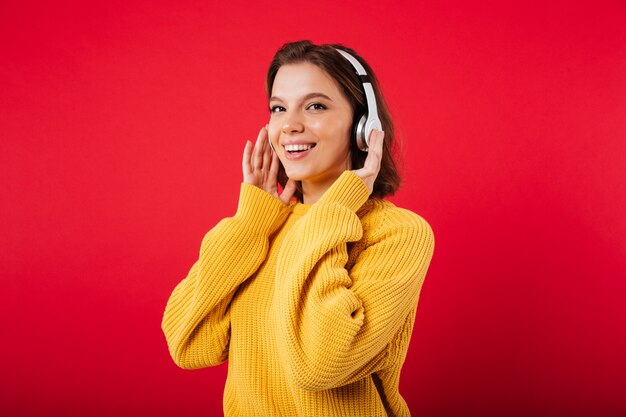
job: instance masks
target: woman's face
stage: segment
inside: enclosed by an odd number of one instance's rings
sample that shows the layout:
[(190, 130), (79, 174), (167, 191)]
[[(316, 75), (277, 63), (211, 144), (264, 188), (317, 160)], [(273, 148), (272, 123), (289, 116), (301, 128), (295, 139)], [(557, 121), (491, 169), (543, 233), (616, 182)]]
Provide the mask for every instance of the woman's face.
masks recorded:
[(329, 187), (340, 174), (350, 168), (350, 139), (352, 123), (352, 108), (334, 80), (316, 65), (309, 63), (286, 64), (279, 68), (275, 78), (269, 103), (271, 113), (268, 131), (269, 137), (289, 178), (305, 182), (310, 186)]

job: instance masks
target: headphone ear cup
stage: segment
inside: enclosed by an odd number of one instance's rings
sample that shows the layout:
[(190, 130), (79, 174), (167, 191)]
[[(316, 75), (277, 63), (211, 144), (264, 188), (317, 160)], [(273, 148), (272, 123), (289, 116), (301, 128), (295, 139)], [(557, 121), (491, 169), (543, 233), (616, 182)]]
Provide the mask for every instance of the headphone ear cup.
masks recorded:
[(357, 146), (359, 150), (366, 152), (369, 151), (365, 139), (365, 127), (367, 120), (366, 115), (362, 115), (356, 124), (354, 130), (354, 134), (356, 141)]

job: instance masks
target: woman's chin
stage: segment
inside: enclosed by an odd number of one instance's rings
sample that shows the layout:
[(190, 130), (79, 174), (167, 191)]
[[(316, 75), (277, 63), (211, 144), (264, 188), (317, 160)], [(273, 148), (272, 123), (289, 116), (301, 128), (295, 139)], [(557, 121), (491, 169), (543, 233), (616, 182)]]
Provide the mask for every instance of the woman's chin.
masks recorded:
[(308, 175), (307, 174), (300, 171), (290, 170), (286, 170), (285, 172), (288, 178), (293, 180), (296, 181), (302, 181), (307, 179)]

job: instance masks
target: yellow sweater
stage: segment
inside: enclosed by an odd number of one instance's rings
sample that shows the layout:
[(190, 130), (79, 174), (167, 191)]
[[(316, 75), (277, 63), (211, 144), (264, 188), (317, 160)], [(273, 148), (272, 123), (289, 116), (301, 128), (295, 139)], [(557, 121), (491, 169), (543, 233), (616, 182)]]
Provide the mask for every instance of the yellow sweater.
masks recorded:
[(219, 222), (203, 239), (199, 257), (184, 280), (176, 286), (167, 304), (162, 323), (172, 358), (181, 368), (194, 369), (216, 365), (228, 360), (228, 374), (224, 395), (225, 416), (407, 416), (409, 410), (398, 389), (400, 370), (405, 358), (412, 330), (420, 290), (433, 252), (434, 242), (431, 228), (420, 216), (382, 200), (368, 199), (368, 190), (361, 178), (346, 170), (317, 203), (311, 205), (295, 204), (287, 205), (257, 187), (242, 183), (239, 205), (236, 214)]

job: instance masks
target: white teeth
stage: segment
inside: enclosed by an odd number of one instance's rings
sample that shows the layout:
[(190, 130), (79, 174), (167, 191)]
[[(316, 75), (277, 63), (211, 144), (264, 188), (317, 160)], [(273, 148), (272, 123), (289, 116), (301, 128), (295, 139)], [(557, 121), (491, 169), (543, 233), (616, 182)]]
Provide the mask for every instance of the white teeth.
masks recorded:
[(285, 150), (290, 152), (295, 151), (305, 151), (310, 149), (314, 146), (311, 144), (306, 145), (300, 144), (293, 144), (289, 145), (284, 145)]

